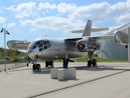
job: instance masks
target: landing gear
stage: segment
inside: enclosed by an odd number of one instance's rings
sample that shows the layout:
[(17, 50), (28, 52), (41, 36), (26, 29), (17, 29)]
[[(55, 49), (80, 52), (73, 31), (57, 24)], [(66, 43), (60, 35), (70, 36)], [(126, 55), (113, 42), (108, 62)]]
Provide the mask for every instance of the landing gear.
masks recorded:
[(88, 67), (91, 67), (93, 65), (95, 68), (97, 65), (97, 63), (95, 59), (91, 60), (88, 60)]
[(93, 59), (92, 63), (94, 67), (97, 66), (97, 63), (95, 59)]
[(53, 65), (53, 61), (46, 61), (45, 63), (45, 67), (50, 67), (48, 66), (53, 67), (55, 67)]
[(41, 69), (41, 68), (40, 64), (33, 64), (33, 71), (37, 71), (35, 70), (40, 71)]
[(91, 67), (92, 64), (95, 68), (97, 65), (97, 63), (95, 59), (92, 59), (93, 55), (93, 52), (89, 52), (88, 55), (89, 55), (88, 66), (89, 67)]
[(88, 67), (91, 67), (92, 61), (90, 60), (88, 60)]

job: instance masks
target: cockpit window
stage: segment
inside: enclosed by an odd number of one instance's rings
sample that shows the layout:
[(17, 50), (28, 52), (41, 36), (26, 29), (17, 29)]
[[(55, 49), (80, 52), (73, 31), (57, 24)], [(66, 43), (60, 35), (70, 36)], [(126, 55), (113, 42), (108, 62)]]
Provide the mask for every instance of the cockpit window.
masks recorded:
[(34, 45), (33, 48), (34, 50), (36, 47), (36, 45)]
[(38, 40), (35, 45), (39, 45), (40, 43)]
[(49, 41), (47, 40), (39, 40), (41, 41), (36, 41), (34, 44), (33, 48), (34, 50), (37, 46), (39, 49), (39, 51), (42, 51), (49, 48), (50, 46), (51, 48), (51, 45)]
[(44, 46), (44, 49), (47, 49), (47, 46)]
[(40, 51), (44, 50), (43, 49), (43, 47), (38, 50)]
[(41, 42), (38, 46), (39, 48), (43, 46), (43, 44)]

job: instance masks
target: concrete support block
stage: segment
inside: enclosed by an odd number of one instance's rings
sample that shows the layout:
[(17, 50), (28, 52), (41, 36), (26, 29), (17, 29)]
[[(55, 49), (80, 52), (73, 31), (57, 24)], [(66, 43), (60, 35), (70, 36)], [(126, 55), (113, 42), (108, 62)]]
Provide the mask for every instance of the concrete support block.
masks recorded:
[(66, 79), (76, 79), (76, 69), (74, 68), (69, 68), (67, 69), (63, 68), (57, 69), (59, 68), (52, 68), (51, 71), (51, 78), (54, 79), (59, 79), (57, 80), (62, 81)]
[(57, 79), (58, 73), (58, 68), (52, 68), (50, 72), (51, 74), (51, 78), (53, 79)]
[(58, 80), (61, 81), (62, 81), (66, 79), (66, 75), (65, 72), (66, 74), (66, 69), (62, 68), (63, 69), (58, 69)]
[(65, 72), (66, 78), (67, 79), (76, 79), (76, 69), (74, 68), (69, 68), (67, 69), (66, 70), (66, 74)]

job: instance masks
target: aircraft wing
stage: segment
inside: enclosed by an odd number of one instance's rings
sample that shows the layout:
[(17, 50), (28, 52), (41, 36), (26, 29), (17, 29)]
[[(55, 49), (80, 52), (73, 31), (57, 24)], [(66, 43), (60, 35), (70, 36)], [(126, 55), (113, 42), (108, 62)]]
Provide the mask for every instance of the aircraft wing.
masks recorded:
[[(114, 38), (114, 36), (98, 36), (94, 37), (88, 37), (88, 39), (92, 40), (96, 40), (94, 41), (101, 39), (105, 39)], [(66, 39), (67, 42), (72, 43), (77, 43), (75, 42), (79, 40), (83, 38), (69, 38), (71, 39)]]
[(114, 38), (114, 36), (98, 36), (94, 37), (89, 37), (90, 41), (92, 38), (94, 40), (105, 39)]
[(19, 40), (11, 40), (7, 42), (7, 47), (8, 45), (9, 49), (14, 50), (28, 50), (28, 47), (30, 43), (31, 42)]
[(75, 42), (79, 40), (83, 38), (70, 38), (65, 40), (70, 43), (77, 43)]
[[(99, 32), (109, 30), (108, 28), (93, 28), (92, 27), (91, 32)], [(83, 33), (84, 29), (82, 29), (78, 30), (71, 31), (69, 32), (76, 33)]]

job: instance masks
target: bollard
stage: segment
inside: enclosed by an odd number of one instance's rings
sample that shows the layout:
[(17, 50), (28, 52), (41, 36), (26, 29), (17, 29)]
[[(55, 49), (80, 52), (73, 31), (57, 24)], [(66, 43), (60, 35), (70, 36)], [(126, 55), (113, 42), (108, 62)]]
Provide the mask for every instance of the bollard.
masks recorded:
[(14, 67), (12, 67), (12, 70), (14, 70)]

